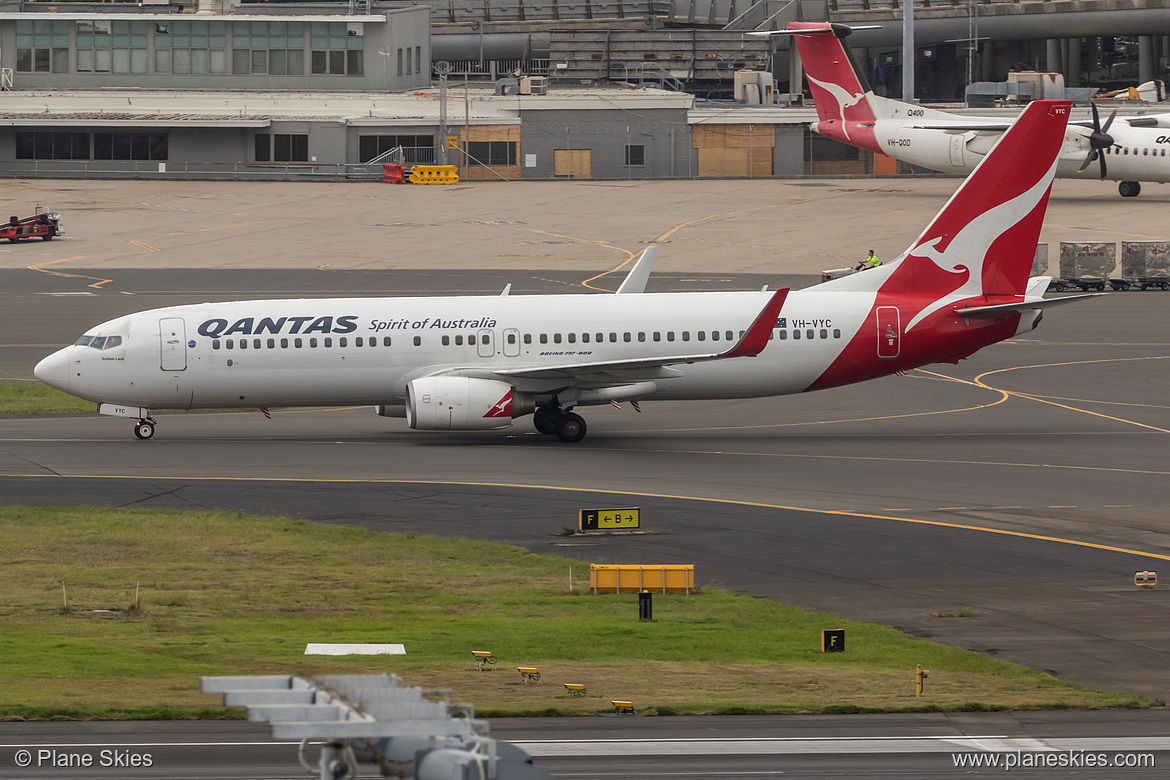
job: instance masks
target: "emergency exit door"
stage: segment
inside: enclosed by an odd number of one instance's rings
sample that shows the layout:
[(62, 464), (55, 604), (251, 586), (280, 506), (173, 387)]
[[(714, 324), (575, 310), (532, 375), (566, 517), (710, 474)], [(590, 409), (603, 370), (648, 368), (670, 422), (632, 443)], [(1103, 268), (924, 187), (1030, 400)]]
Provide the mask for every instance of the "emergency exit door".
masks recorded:
[(900, 322), (899, 311), (897, 307), (887, 306), (877, 308), (878, 352), (878, 357), (883, 359), (896, 358), (900, 353)]
[(159, 320), (160, 330), (160, 368), (165, 371), (184, 371), (187, 366), (185, 324), (183, 318), (164, 318)]
[(957, 167), (963, 167), (964, 163), (963, 159), (966, 140), (966, 135), (961, 133), (950, 136), (948, 151), (949, 151), (949, 161), (952, 166)]
[(478, 344), (477, 342), (478, 354), (480, 357), (489, 358), (495, 356), (495, 347), (493, 341), (493, 331), (485, 329), (478, 331)]

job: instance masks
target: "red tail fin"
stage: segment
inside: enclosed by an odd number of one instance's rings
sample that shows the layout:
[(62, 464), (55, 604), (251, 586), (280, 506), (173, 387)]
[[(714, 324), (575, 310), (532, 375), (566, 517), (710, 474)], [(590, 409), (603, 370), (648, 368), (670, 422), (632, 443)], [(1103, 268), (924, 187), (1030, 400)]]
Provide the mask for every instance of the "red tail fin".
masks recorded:
[(1025, 292), (1071, 107), (1069, 101), (1035, 101), (1030, 104), (917, 239), (881, 289), (885, 291), (946, 292), (952, 297), (1021, 295)]
[(810, 32), (793, 36), (798, 48), (818, 114), (817, 132), (827, 137), (878, 152), (882, 151), (874, 136), (872, 125), (876, 117), (867, 97), (868, 89), (862, 82), (848, 53), (839, 36), (848, 35), (848, 27), (826, 23), (807, 23), (793, 22), (788, 25), (788, 30), (806, 30)]

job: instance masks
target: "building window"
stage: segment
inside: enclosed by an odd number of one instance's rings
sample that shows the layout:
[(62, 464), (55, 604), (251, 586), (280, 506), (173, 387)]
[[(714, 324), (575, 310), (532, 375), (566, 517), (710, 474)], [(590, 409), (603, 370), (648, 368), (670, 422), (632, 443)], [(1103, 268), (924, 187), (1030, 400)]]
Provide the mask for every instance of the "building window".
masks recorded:
[(15, 137), (16, 159), (61, 159), (84, 160), (94, 159), (115, 160), (167, 160), (167, 134), (139, 133), (93, 133), (92, 155), (90, 133), (66, 132), (16, 132)]
[(15, 135), (16, 159), (65, 160), (90, 160), (90, 134), (82, 132), (40, 132), (18, 131)]
[(148, 72), (148, 45), (149, 21), (95, 20), (76, 22), (76, 44), (77, 54), (76, 71), (83, 72), (127, 74), (144, 74)]
[(645, 145), (637, 144), (639, 145), (625, 145), (625, 166), (645, 166)]
[(164, 133), (148, 133), (144, 132), (126, 133), (114, 133), (94, 132), (93, 137), (93, 160), (153, 160), (164, 161), (168, 159), (168, 136)]
[(308, 162), (308, 134), (280, 134), (259, 133), (255, 134), (255, 162)]
[(62, 20), (18, 20), (16, 42), (17, 51), (16, 68), (17, 72), (34, 73), (60, 73), (69, 71), (69, 50), (70, 40), (69, 22)]
[(226, 40), (227, 23), (219, 21), (166, 20), (154, 22), (155, 73), (193, 74), (225, 74)]
[(337, 75), (362, 76), (364, 69), (364, 24), (359, 22), (327, 22), (322, 21), (310, 23), (311, 73), (321, 75)]
[(305, 71), (305, 23), (297, 21), (271, 21), (267, 22), (232, 22), (232, 73), (239, 75), (255, 74), (274, 75), (303, 75)]
[(471, 166), (512, 166), (517, 165), (517, 143), (509, 141), (472, 141), (467, 144)]
[(393, 149), (402, 147), (403, 161), (408, 164), (419, 163), (429, 164), (435, 162), (435, 138), (429, 135), (359, 135), (359, 161), (364, 163), (379, 157)]

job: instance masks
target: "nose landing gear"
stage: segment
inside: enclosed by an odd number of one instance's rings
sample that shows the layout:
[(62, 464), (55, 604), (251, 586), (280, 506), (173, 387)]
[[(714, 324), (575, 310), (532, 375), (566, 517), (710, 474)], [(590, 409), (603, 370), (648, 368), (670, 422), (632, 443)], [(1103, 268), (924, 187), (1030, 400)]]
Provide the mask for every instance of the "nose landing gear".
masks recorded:
[(536, 428), (541, 434), (554, 435), (562, 442), (575, 443), (583, 440), (587, 431), (587, 424), (582, 417), (557, 405), (547, 405), (538, 408), (534, 415), (533, 421)]
[(138, 421), (135, 425), (134, 432), (137, 438), (144, 440), (151, 439), (155, 433), (156, 422), (149, 416)]

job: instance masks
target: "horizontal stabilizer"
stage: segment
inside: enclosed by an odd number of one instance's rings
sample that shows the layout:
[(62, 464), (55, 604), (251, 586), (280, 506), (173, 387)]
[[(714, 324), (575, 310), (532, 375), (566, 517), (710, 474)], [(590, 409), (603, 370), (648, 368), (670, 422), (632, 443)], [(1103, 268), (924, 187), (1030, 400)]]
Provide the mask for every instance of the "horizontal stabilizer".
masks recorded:
[(832, 34), (838, 37), (844, 37), (853, 32), (859, 31), (884, 29), (881, 25), (847, 25), (835, 23), (830, 26), (811, 29), (797, 29), (766, 31), (752, 31), (745, 33), (749, 35), (763, 37), (790, 35), (827, 34)]
[(1016, 312), (1042, 309), (1065, 304), (1084, 299), (1108, 295), (1108, 293), (1089, 293), (1058, 298), (1027, 300), (1006, 304), (971, 307), (956, 310), (955, 314), (965, 318), (998, 318)]

